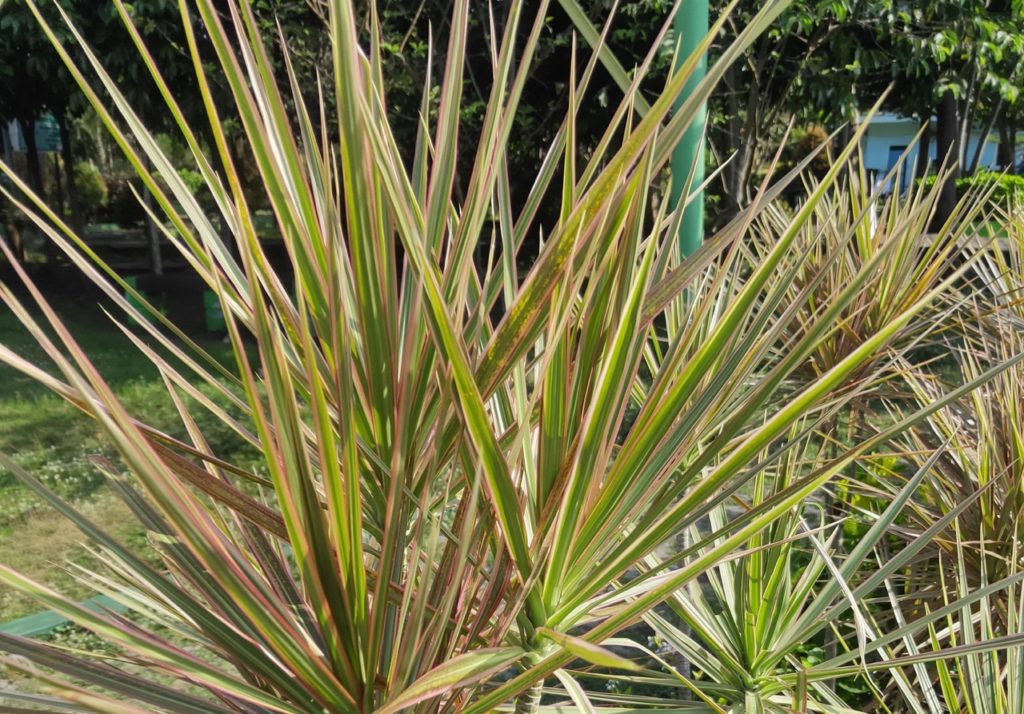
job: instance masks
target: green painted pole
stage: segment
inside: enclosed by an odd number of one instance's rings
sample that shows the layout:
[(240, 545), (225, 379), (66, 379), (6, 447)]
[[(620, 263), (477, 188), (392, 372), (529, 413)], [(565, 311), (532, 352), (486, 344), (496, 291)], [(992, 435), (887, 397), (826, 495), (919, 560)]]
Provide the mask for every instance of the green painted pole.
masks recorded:
[[(670, 206), (676, 208), (685, 193), (693, 193), (690, 188), (702, 185), (704, 178), (705, 146), (704, 137), (707, 115), (706, 106), (702, 106), (673, 152), (671, 166), (672, 176)], [(677, 64), (681, 63), (699, 47), (709, 30), (709, 13), (708, 0), (680, 0), (681, 5), (677, 10), (674, 20), (674, 27), (679, 48)], [(695, 252), (702, 243), (704, 231), (704, 196), (701, 190), (686, 207), (680, 226), (679, 240), (682, 254), (688, 256)], [(706, 54), (677, 101), (677, 108), (683, 103), (705, 76), (707, 67)], [(692, 171), (692, 180), (688, 181)]]

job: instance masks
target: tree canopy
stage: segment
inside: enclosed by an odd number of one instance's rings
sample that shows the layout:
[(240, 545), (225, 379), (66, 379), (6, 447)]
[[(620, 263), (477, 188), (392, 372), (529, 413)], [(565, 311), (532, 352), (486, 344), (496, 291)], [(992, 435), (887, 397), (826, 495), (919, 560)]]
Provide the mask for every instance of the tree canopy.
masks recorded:
[[(889, 0), (794, 0), (768, 33), (764, 34), (727, 74), (711, 102), (710, 139), (716, 161), (731, 157), (716, 188), (727, 210), (744, 204), (757, 169), (789, 120), (832, 128), (850, 119), (892, 85), (886, 109), (923, 120), (931, 117), (946, 94), (955, 98), (957, 132), (962, 138), (972, 125), (996, 131), (1011, 145), (1021, 116), (1020, 83), (1024, 76), (1024, 26), (1021, 0), (928, 0), (911, 4)], [(423, 0), (417, 3), (386, 1), (378, 3), (383, 42), (379, 50), (388, 87), (388, 107), (410, 157), (421, 110), (420, 94), (425, 82), (437, 82), (444, 65), (451, 0)], [(46, 111), (66, 120), (85, 109), (75, 85), (40, 30), (25, 0), (12, 0), (0, 6), (0, 28), (6, 39), (0, 47), (0, 118), (29, 122)], [(556, 2), (552, 2), (508, 150), (512, 174), (527, 183), (541, 160), (534, 148), (555, 136), (550, 118), (564, 112), (576, 26)], [(160, 105), (147, 70), (114, 4), (61, 0), (59, 5), (95, 48), (137, 110), (155, 127), (172, 120)], [(267, 37), (286, 43), (304, 99), (311, 104), (331, 94), (319, 92), (318, 78), (326, 75), (329, 52), (319, 4), (303, 0), (255, 0), (254, 11)], [(176, 0), (136, 0), (125, 7), (188, 118), (204, 114)], [(473, 3), (469, 20), (474, 40), (466, 47), (466, 100), (461, 104), (462, 128), (469, 142), (479, 130), (491, 82), (487, 42), (504, 31), (503, 4)], [(673, 8), (670, 0), (624, 0), (617, 4), (607, 45), (626, 69), (637, 66)], [(618, 89), (612, 76), (599, 67), (589, 96), (580, 105), (577, 134), (583, 152), (599, 138)], [(711, 61), (759, 8), (757, 0), (741, 0), (711, 51)], [(669, 31), (655, 60), (647, 88), (653, 93), (670, 66), (674, 43)], [(601, 28), (614, 6), (607, 0), (583, 2), (591, 22)], [(58, 20), (56, 5), (39, 4), (67, 47), (77, 52), (69, 29)], [(474, 157), (460, 155), (456, 181), (466, 180)], [(966, 143), (961, 141), (956, 154), (961, 164), (973, 168), (977, 157), (966, 155)], [(196, 32), (204, 62), (211, 59), (201, 28)], [(712, 0), (712, 14), (723, 12), (727, 2)], [(577, 38), (577, 52), (587, 50)], [(288, 81), (281, 66), (280, 82)]]

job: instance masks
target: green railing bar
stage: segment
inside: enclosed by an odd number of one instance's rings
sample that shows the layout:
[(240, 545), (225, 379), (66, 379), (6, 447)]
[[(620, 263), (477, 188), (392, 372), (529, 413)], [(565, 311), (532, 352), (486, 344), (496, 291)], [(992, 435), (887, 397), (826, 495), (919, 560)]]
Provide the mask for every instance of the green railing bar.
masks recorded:
[[(61, 627), (72, 623), (66, 618), (52, 611), (45, 611), (13, 620), (0, 625), (0, 633), (29, 638), (34, 638), (50, 634)], [(108, 611), (118, 613), (126, 612), (128, 608), (107, 596), (100, 595), (83, 601), (80, 605), (96, 612)]]

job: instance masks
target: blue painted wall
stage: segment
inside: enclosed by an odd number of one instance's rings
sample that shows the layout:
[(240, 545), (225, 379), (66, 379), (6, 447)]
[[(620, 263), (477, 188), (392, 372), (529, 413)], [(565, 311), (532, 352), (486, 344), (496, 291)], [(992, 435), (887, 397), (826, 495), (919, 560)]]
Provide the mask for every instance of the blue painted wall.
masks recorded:
[[(897, 155), (910, 146), (908, 162), (911, 171), (916, 164), (918, 149), (913, 145), (920, 128), (918, 121), (889, 114), (882, 114), (876, 116), (869, 126), (862, 142), (863, 161), (865, 168), (876, 173), (879, 179), (891, 170)], [(997, 154), (997, 143), (994, 137), (990, 137), (983, 149), (979, 167), (995, 167)], [(971, 133), (966, 155), (970, 161), (981, 137), (979, 130)], [(936, 153), (936, 143), (933, 138), (929, 147), (929, 156), (933, 169), (937, 166)]]

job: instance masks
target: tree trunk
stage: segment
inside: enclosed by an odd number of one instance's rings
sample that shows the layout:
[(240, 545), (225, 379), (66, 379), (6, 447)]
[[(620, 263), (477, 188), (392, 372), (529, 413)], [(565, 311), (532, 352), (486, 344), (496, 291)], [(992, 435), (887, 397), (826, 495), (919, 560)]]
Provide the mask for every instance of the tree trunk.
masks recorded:
[(26, 120), (18, 119), (26, 146), (27, 172), (28, 184), (33, 191), (42, 198), (46, 198), (43, 194), (43, 180), (35, 134), (35, 118)]
[[(24, 264), (24, 246), (19, 227), (13, 219), (0, 213), (5, 220), (0, 224), (0, 239), (6, 238), (16, 260)], [(7, 123), (0, 120), (0, 149), (2, 149), (4, 163), (8, 166), (13, 166), (13, 153)]]
[(927, 177), (930, 161), (930, 149), (932, 136), (931, 117), (927, 116), (922, 120), (920, 138), (918, 144), (918, 151), (915, 169), (915, 178), (921, 178)]
[(938, 230), (954, 213), (957, 201), (956, 179), (960, 176), (957, 161), (959, 156), (956, 100), (951, 92), (947, 92), (940, 100), (937, 115), (937, 157), (941, 172), (946, 172), (946, 177), (941, 187), (935, 215), (932, 222), (932, 232)]
[(975, 115), (979, 104), (977, 84), (979, 77), (977, 58), (977, 52), (973, 52), (968, 66), (970, 70), (969, 80), (961, 102), (952, 102), (957, 108), (958, 133), (957, 158), (961, 173), (969, 165), (967, 154), (972, 128), (975, 122)]
[(752, 127), (750, 122), (745, 123), (737, 121), (734, 126), (730, 122), (730, 159), (725, 173), (726, 183), (726, 189), (723, 204), (723, 211), (720, 222), (723, 224), (737, 215), (747, 202), (747, 191), (753, 157), (755, 139), (752, 134)]
[[(53, 194), (54, 198), (52, 202), (57, 214), (63, 222), (67, 223), (67, 216), (64, 206), (64, 190), (62, 186), (60, 159), (55, 152), (53, 155)], [(56, 265), (58, 258), (58, 249), (56, 243), (48, 238), (44, 238), (43, 249), (44, 258), (47, 266), (52, 267)]]
[(13, 166), (13, 152), (10, 139), (10, 134), (7, 122), (4, 120), (0, 122), (0, 149), (2, 149), (4, 162), (9, 166)]
[(14, 221), (6, 221), (0, 228), (0, 240), (6, 233), (6, 238), (13, 254), (15, 259), (24, 265), (25, 259), (25, 252), (23, 239), (19, 228)]
[(983, 153), (988, 143), (988, 139), (992, 132), (996, 123), (1003, 114), (1004, 101), (1000, 98), (989, 119), (983, 128), (979, 136), (967, 173), (972, 175), (978, 171)]
[(723, 133), (724, 145), (720, 160), (726, 162), (721, 173), (723, 192), (721, 205), (718, 210), (717, 224), (727, 223), (739, 211), (740, 201), (734, 190), (738, 181), (739, 163), (739, 148), (742, 142), (741, 135), (742, 122), (737, 94), (739, 90), (736, 86), (736, 72), (731, 66), (726, 72), (723, 83), (724, 95), (727, 107), (728, 117)]
[[(854, 124), (854, 120), (850, 120), (843, 124), (838, 131), (836, 138), (835, 149), (836, 153), (840, 152), (848, 146), (852, 141), (855, 129)], [(853, 155), (856, 156), (856, 151)]]
[(1015, 128), (1010, 120), (1004, 115), (1000, 120), (998, 125), (999, 135), (999, 143), (997, 153), (997, 163), (1000, 169), (1008, 171), (1011, 173), (1016, 173), (1015, 159)]
[[(154, 275), (163, 275), (163, 269), (159, 233), (153, 218), (154, 205), (152, 193), (144, 187), (143, 192), (143, 198), (146, 209), (146, 231), (149, 244), (151, 270)], [(152, 172), (152, 166), (147, 156), (143, 156), (144, 165), (147, 172)]]
[(62, 182), (60, 159), (55, 153), (53, 159), (53, 178), (54, 202), (57, 214), (63, 219), (67, 219), (64, 208), (64, 189)]
[(70, 224), (76, 233), (81, 233), (83, 228), (82, 218), (74, 183), (74, 155), (70, 130), (68, 125), (67, 108), (65, 110), (56, 114), (60, 133), (61, 145), (61, 157), (63, 165), (68, 209), (70, 216)]

